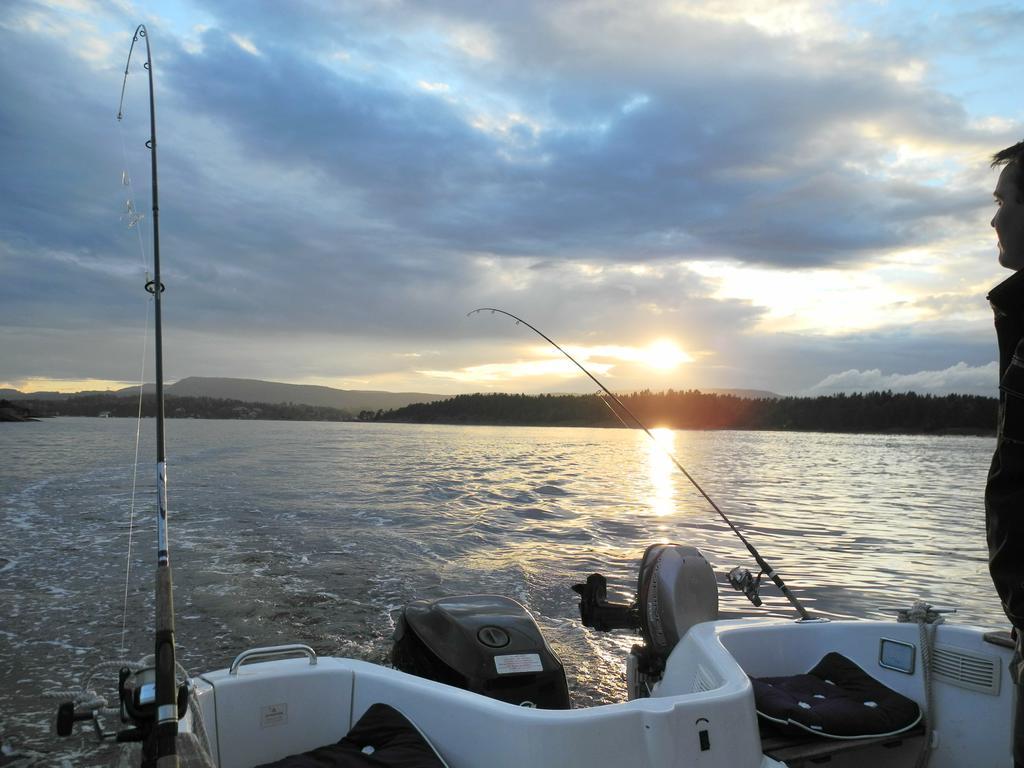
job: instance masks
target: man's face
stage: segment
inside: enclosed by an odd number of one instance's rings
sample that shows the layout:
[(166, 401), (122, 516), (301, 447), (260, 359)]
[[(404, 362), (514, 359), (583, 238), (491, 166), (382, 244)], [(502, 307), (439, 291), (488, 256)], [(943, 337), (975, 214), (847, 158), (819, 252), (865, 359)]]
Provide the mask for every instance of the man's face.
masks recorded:
[(1001, 265), (1012, 270), (1024, 270), (1024, 205), (1021, 201), (1022, 191), (1018, 189), (1017, 182), (1018, 161), (1014, 161), (1003, 168), (993, 194), (996, 199), (997, 211), (991, 223), (997, 233), (999, 253), (998, 260)]

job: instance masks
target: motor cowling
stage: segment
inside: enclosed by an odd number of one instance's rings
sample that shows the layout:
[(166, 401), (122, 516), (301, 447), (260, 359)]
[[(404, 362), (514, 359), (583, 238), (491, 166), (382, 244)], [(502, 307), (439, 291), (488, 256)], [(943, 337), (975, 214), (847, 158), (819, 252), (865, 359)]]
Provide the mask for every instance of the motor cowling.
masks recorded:
[(392, 663), (399, 670), (518, 705), (550, 709), (568, 709), (570, 704), (564, 666), (544, 638), (532, 615), (519, 603), (506, 597), (491, 595), (470, 595), (412, 602), (404, 608), (397, 621), (392, 652)]
[(718, 619), (718, 591), (716, 578), (712, 567), (697, 548), (675, 544), (655, 544), (646, 549), (640, 565), (636, 598), (632, 604), (613, 604), (607, 600), (607, 580), (602, 574), (591, 574), (583, 584), (577, 584), (572, 587), (580, 596), (579, 606), (583, 625), (599, 630), (630, 629), (643, 636), (643, 644), (634, 646), (627, 661), (627, 686), (630, 699), (648, 695), (651, 688), (661, 678), (669, 655), (688, 630), (697, 623)]
[(642, 633), (648, 650), (663, 662), (679, 641), (694, 624), (718, 619), (718, 588), (713, 568), (696, 547), (673, 544), (658, 544), (648, 547), (644, 554), (639, 571), (637, 599)]

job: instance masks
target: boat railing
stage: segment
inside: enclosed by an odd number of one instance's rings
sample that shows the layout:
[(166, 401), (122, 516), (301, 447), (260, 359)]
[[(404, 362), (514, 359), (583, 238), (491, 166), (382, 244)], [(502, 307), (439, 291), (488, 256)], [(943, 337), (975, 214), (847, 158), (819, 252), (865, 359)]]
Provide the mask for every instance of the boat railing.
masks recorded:
[(229, 669), (229, 675), (235, 676), (242, 665), (249, 662), (302, 654), (308, 657), (310, 661), (310, 666), (315, 666), (317, 662), (317, 654), (310, 646), (303, 644), (288, 644), (275, 646), (259, 647), (246, 650), (236, 656)]

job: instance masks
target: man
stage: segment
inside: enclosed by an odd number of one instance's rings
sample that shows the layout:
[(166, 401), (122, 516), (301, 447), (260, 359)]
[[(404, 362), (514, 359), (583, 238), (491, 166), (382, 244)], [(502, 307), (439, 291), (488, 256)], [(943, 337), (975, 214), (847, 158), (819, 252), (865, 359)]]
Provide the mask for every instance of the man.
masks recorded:
[(1015, 629), (1017, 640), (1014, 676), (1018, 686), (1013, 745), (1015, 766), (1024, 768), (1024, 681), (1020, 673), (1021, 650), (1024, 646), (1024, 141), (995, 154), (992, 167), (1003, 166), (994, 193), (997, 211), (991, 223), (998, 237), (999, 263), (1015, 273), (991, 291), (988, 297), (994, 312), (999, 347), (1000, 399), (996, 449), (988, 477), (985, 494), (986, 522), (991, 574), (1005, 612)]

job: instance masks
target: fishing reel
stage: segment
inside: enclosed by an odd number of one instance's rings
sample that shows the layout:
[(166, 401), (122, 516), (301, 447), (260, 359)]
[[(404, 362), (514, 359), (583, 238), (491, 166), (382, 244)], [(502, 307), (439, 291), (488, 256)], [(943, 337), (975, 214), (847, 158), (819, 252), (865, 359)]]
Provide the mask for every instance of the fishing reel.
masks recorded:
[[(133, 727), (117, 733), (118, 742), (142, 742), (148, 740), (156, 724), (156, 667), (148, 667), (135, 671), (125, 667), (120, 670), (118, 687), (122, 722), (131, 723)], [(186, 681), (178, 686), (176, 695), (177, 715), (179, 720), (185, 716), (188, 706), (189, 687)]]
[[(124, 666), (119, 673), (118, 691), (120, 706), (120, 718), (123, 723), (129, 723), (133, 726), (120, 731), (107, 731), (104, 727), (99, 707), (95, 705), (77, 707), (74, 701), (63, 702), (58, 708), (56, 727), (57, 735), (62, 737), (71, 736), (76, 722), (91, 721), (97, 736), (101, 741), (113, 739), (119, 742), (141, 742), (147, 739), (156, 722), (156, 672), (153, 666), (134, 671)], [(176, 700), (178, 719), (184, 717), (187, 711), (189, 691), (188, 683), (183, 683), (178, 687)]]
[(730, 584), (735, 590), (742, 592), (754, 606), (759, 607), (763, 604), (759, 594), (761, 582), (764, 572), (762, 571), (754, 578), (749, 569), (738, 566), (729, 571), (727, 578)]
[(65, 737), (72, 735), (75, 722), (91, 721), (97, 737), (100, 741), (116, 738), (117, 733), (105, 730), (99, 710), (89, 707), (77, 708), (74, 701), (68, 701), (60, 704), (57, 711), (56, 732), (58, 736)]

